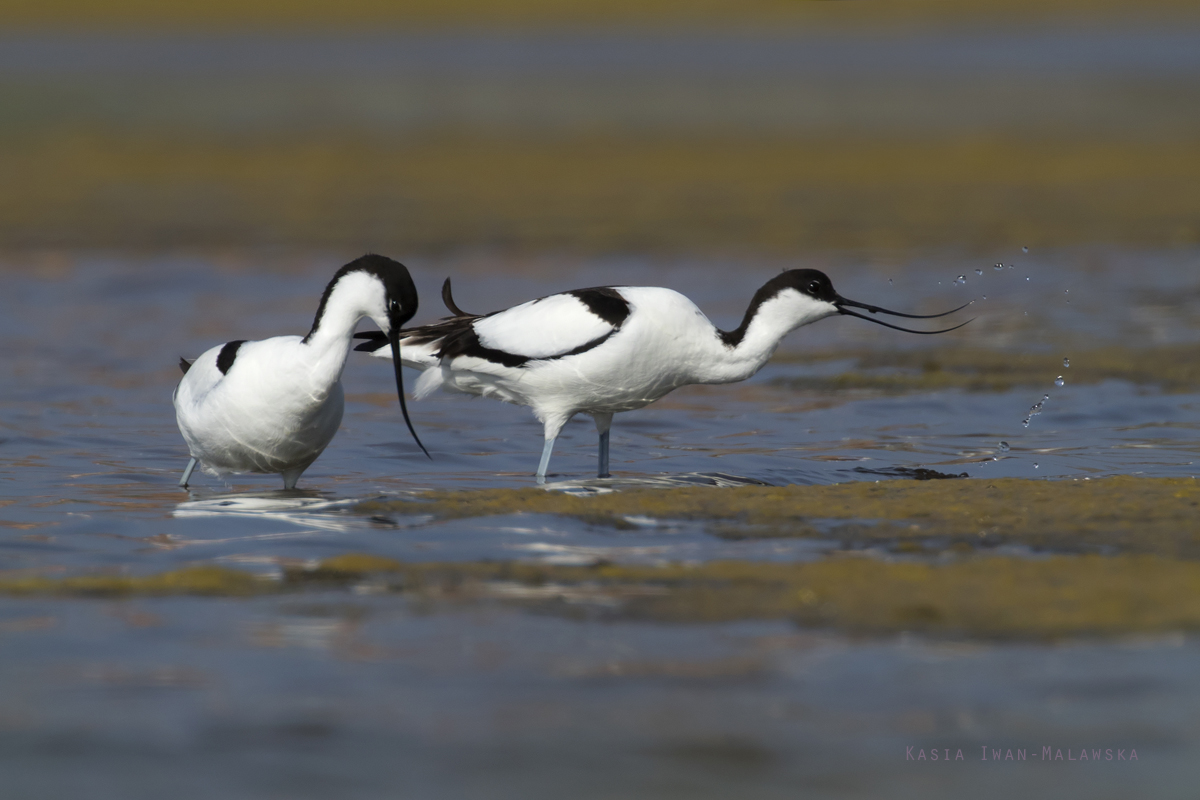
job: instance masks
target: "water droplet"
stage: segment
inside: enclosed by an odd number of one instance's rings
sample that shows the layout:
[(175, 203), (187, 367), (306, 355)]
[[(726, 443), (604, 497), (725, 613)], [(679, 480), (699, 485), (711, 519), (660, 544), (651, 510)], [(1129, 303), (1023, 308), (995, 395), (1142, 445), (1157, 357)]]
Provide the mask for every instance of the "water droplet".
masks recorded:
[(1064, 358), (1063, 361), (1063, 366), (1067, 368), (1071, 367), (1070, 366), (1070, 363), (1069, 358)]
[(1022, 425), (1026, 428), (1028, 428), (1030, 423), (1030, 417), (1026, 417), (1023, 421)]
[(1049, 398), (1050, 400), (1050, 395), (1048, 394), (1044, 394), (1043, 397), (1043, 402), (1048, 400)]
[(1055, 381), (1055, 385), (1058, 387), (1064, 386), (1064, 381), (1063, 376), (1060, 375)]
[(1030, 277), (1028, 276), (1025, 277), (1026, 281), (1030, 281)]
[(1011, 270), (1015, 267), (1011, 264), (1009, 266), (1008, 264), (1008, 269)]
[(1069, 294), (1069, 289), (1065, 289), (1064, 292), (1064, 294)]
[(1004, 452), (1008, 452), (1011, 448), (1008, 442), (1002, 440), (999, 444), (999, 449)]
[(1029, 252), (1029, 248), (1027, 246), (1023, 246), (1022, 248), (1022, 252), (1024, 253), (1028, 253)]
[(1034, 469), (1038, 469), (1039, 467), (1039, 463), (1036, 462), (1035, 461), (1033, 465)]
[(996, 263), (994, 266), (994, 270), (999, 271), (1003, 269), (1003, 264), (1001, 263)]
[(982, 297), (983, 300), (986, 300), (988, 296), (984, 295)]
[(888, 279), (888, 281), (889, 285), (893, 285), (893, 281), (892, 279)]
[(960, 284), (965, 284), (966, 280), (966, 279), (965, 275), (959, 275), (956, 279), (955, 283)]
[(976, 274), (980, 276), (983, 274), (983, 270), (981, 268), (977, 268), (975, 271)]

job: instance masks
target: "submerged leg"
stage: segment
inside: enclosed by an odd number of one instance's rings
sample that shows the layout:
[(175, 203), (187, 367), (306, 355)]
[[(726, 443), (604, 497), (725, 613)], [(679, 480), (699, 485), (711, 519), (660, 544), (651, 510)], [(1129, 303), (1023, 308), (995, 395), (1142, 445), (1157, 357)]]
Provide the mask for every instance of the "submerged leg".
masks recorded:
[(598, 478), (606, 478), (611, 477), (609, 470), (609, 451), (610, 431), (605, 431), (599, 435), (598, 452), (599, 452), (598, 465)]
[(546, 439), (541, 459), (538, 468), (536, 477), (539, 484), (544, 484), (547, 470), (556, 437)]
[(192, 473), (198, 462), (196, 458), (190, 458), (189, 462), (184, 471), (181, 479), (178, 485), (183, 488), (187, 487)]
[(598, 478), (605, 478), (610, 477), (609, 468), (609, 453), (610, 429), (612, 417), (612, 413), (598, 413), (593, 415), (599, 436), (598, 451)]
[(550, 458), (554, 444), (563, 427), (575, 413), (545, 412), (535, 410), (536, 415), (543, 423), (545, 444), (536, 476), (538, 484), (544, 484)]
[(299, 478), (302, 474), (304, 469), (282, 472), (281, 474), (284, 484), (284, 490), (290, 490), (294, 489)]

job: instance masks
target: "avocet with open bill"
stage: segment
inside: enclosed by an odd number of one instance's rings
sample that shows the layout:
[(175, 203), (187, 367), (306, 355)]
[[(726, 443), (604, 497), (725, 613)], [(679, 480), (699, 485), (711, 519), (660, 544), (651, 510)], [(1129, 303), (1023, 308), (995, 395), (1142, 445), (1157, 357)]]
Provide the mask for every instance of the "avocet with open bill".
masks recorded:
[[(567, 421), (580, 412), (592, 416), (599, 434), (599, 477), (608, 477), (610, 425), (614, 414), (644, 407), (685, 384), (728, 384), (749, 378), (763, 367), (786, 334), (797, 328), (837, 314), (857, 317), (902, 331), (923, 334), (946, 333), (968, 323), (930, 332), (904, 328), (849, 310), (855, 307), (869, 312), (913, 319), (941, 318), (966, 306), (936, 315), (904, 314), (842, 298), (824, 273), (813, 269), (791, 269), (771, 279), (755, 293), (740, 325), (732, 331), (718, 330), (686, 296), (667, 288), (618, 286), (582, 289), (548, 296), (485, 315), (465, 314), (454, 304), (447, 279), (442, 296), (453, 315), (439, 322), (400, 331), (404, 365), (423, 370), (413, 393), (419, 399), (438, 389), (494, 398), (530, 407), (544, 427), (544, 447), (536, 476), (544, 482), (554, 442)], [(355, 348), (388, 358), (388, 335), (367, 331), (356, 336), (369, 340)]]

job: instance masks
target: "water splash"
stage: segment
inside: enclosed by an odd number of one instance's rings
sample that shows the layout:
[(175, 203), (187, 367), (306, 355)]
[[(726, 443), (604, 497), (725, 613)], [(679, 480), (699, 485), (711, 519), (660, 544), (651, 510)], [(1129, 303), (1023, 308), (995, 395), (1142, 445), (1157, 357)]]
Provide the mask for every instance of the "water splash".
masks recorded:
[(1064, 386), (1064, 379), (1062, 374), (1055, 379), (1055, 385), (1060, 388)]
[(1007, 441), (999, 441), (999, 449), (1003, 452), (1009, 452), (1011, 449), (1011, 447)]
[(1064, 356), (1063, 363), (1064, 368), (1069, 368), (1070, 366), (1070, 362), (1069, 358), (1065, 357)]
[(1033, 417), (1040, 415), (1042, 413), (1043, 405), (1050, 397), (1048, 394), (1044, 394), (1042, 399), (1031, 406), (1028, 414), (1023, 421), (1023, 427), (1028, 428)]

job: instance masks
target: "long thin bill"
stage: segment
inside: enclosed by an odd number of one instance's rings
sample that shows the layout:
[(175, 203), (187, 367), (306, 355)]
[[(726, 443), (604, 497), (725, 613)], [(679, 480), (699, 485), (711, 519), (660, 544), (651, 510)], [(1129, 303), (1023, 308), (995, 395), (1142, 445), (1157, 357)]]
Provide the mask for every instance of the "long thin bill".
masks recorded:
[(839, 296), (835, 302), (836, 306), (849, 306), (863, 309), (873, 313), (880, 313), (898, 317), (916, 319), (929, 319), (943, 317), (954, 313), (972, 304), (973, 300), (966, 303), (959, 307), (943, 313), (930, 315), (915, 315), (892, 311), (881, 307), (865, 304), (847, 299)]
[(843, 309), (839, 309), (839, 313), (861, 319), (893, 329), (911, 333), (927, 335), (944, 333), (952, 331), (962, 327), (972, 322), (974, 318), (958, 325), (945, 329), (929, 331), (910, 329), (895, 325), (867, 316)]
[(415, 441), (425, 454), (432, 460), (432, 457), (420, 440), (412, 424), (407, 411), (402, 376), (402, 364), (400, 356), (400, 349), (398, 329), (389, 337), (393, 359), (398, 396), (404, 419)]

